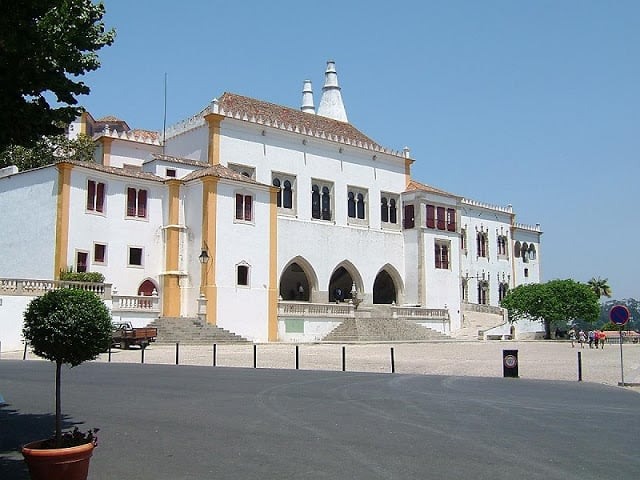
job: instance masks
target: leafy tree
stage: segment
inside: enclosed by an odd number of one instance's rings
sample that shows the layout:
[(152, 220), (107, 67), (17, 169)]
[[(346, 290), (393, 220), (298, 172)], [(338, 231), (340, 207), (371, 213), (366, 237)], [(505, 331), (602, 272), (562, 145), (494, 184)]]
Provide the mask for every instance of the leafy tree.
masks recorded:
[(61, 391), (61, 368), (64, 363), (74, 367), (88, 360), (92, 360), (109, 348), (112, 336), (112, 325), (109, 311), (105, 304), (94, 293), (84, 290), (68, 288), (50, 291), (30, 302), (24, 314), (23, 336), (31, 346), (35, 354), (56, 363), (55, 389), (56, 401), (56, 445), (60, 446), (62, 438)]
[(510, 322), (516, 322), (521, 319), (537, 320), (544, 324), (546, 340), (551, 338), (551, 324), (566, 324), (566, 322), (581, 319), (592, 323), (598, 318), (600, 310), (598, 299), (589, 286), (570, 279), (566, 280), (553, 280), (545, 283), (521, 285), (515, 288), (508, 293), (501, 303), (502, 307), (508, 309)]
[(113, 29), (107, 31), (102, 21), (105, 11), (102, 2), (95, 4), (90, 0), (35, 0), (12, 2), (3, 0), (0, 18), (0, 151), (11, 145), (29, 145), (43, 135), (52, 135), (62, 133), (62, 126), (70, 123), (79, 113), (76, 96), (89, 94), (90, 89), (83, 81), (72, 79), (99, 68), (100, 62), (96, 52), (105, 46), (113, 43), (115, 36)]
[(610, 286), (608, 284), (608, 279), (602, 279), (598, 276), (597, 278), (593, 277), (587, 283), (592, 290), (599, 298), (603, 297), (611, 297), (612, 293)]
[(96, 145), (91, 138), (83, 134), (74, 139), (68, 139), (65, 135), (61, 135), (42, 137), (34, 143), (32, 147), (16, 146), (10, 146), (0, 154), (0, 168), (15, 164), (21, 171), (39, 167), (51, 164), (60, 159), (67, 159), (81, 161), (93, 161)]

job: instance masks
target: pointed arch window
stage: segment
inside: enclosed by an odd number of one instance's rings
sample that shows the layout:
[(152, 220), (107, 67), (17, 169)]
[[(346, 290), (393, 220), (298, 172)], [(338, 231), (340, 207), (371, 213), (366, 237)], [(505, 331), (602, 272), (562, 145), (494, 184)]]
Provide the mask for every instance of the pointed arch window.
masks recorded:
[(332, 208), (333, 184), (327, 182), (313, 181), (312, 184), (311, 201), (312, 205), (312, 219), (332, 220)]

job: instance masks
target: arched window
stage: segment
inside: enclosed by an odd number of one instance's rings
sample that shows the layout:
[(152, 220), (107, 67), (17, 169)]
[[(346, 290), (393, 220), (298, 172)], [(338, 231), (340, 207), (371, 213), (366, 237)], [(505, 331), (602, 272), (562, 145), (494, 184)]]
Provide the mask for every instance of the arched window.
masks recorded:
[(274, 184), (272, 185), (278, 188), (277, 197), (277, 207), (281, 207), (282, 205), (282, 196), (281, 183), (279, 179), (278, 178), (274, 178), (272, 183)]
[(362, 193), (358, 193), (357, 196), (357, 218), (362, 220), (365, 219), (365, 201), (364, 196)]
[(388, 201), (386, 197), (382, 197), (381, 200), (381, 221), (384, 222), (389, 222), (389, 210)]
[(353, 218), (357, 217), (356, 216), (356, 205), (355, 196), (353, 192), (348, 192), (348, 206), (347, 210), (348, 214), (348, 217)]
[(514, 247), (514, 255), (516, 258), (521, 256), (521, 245), (520, 241), (516, 241)]
[(312, 218), (319, 219), (321, 218), (320, 195), (320, 189), (318, 185), (312, 185)]
[(482, 232), (478, 232), (477, 237), (477, 256), (480, 257), (487, 257), (487, 236), (486, 234)]
[(397, 215), (396, 200), (392, 198), (389, 202), (389, 222), (393, 224), (397, 224)]
[(331, 220), (332, 216), (331, 215), (331, 199), (330, 190), (326, 185), (322, 189), (322, 220)]
[(536, 258), (536, 250), (534, 245), (532, 244), (530, 244), (528, 251), (528, 255), (530, 260), (535, 260)]
[(293, 209), (293, 196), (292, 183), (288, 180), (284, 180), (284, 189), (282, 193), (282, 207), (286, 209)]

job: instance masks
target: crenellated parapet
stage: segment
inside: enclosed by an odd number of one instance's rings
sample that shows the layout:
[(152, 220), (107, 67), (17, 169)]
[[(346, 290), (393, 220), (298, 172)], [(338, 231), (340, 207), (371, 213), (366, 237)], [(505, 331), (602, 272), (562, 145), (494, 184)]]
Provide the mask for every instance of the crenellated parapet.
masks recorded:
[(499, 206), (477, 201), (469, 199), (463, 198), (461, 202), (463, 205), (467, 205), (495, 211), (503, 213), (512, 214), (513, 212), (513, 208), (511, 205), (503, 206)]
[(540, 224), (533, 225), (529, 225), (520, 223), (514, 223), (514, 228), (522, 230), (529, 231), (537, 233), (542, 233), (541, 226)]

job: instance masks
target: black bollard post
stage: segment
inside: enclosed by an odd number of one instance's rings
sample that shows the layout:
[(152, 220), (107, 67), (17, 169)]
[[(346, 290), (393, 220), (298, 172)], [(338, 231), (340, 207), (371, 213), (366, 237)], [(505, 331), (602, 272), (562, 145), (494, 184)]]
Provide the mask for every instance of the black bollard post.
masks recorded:
[(145, 362), (145, 349), (143, 348), (141, 348), (141, 363), (144, 364)]
[(582, 380), (582, 365), (581, 352), (577, 352), (578, 354), (578, 381), (581, 382)]
[(394, 351), (394, 347), (391, 347), (391, 352), (390, 350), (391, 356), (391, 373), (395, 373), (395, 368)]
[(176, 346), (175, 363), (177, 365), (179, 365), (179, 342), (176, 342)]
[(112, 347), (110, 344), (108, 351), (108, 360), (109, 364), (111, 362), (112, 352)]
[(217, 346), (214, 342), (213, 347), (213, 366), (215, 367), (217, 364), (216, 353), (217, 355)]
[(342, 346), (342, 370), (343, 372), (346, 371), (346, 347), (344, 346)]
[(296, 345), (295, 350), (295, 369), (298, 370), (299, 368), (299, 347), (300, 346)]
[(253, 346), (253, 368), (257, 368), (257, 346), (255, 343)]
[(23, 355), (23, 360), (26, 360), (28, 344), (26, 341), (25, 344)]

